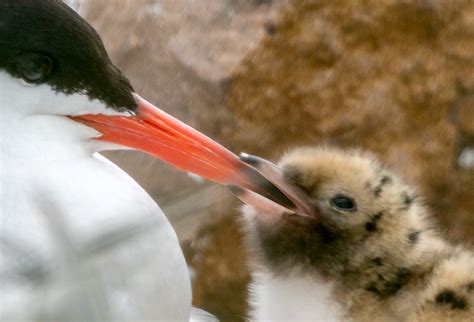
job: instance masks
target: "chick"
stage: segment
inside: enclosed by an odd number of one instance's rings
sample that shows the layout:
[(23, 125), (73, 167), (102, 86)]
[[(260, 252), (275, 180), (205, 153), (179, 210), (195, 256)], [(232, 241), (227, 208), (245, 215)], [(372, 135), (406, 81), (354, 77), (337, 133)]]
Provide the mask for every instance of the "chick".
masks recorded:
[(413, 188), (404, 183), (400, 178), (380, 165), (373, 156), (356, 150), (348, 151), (325, 148), (301, 148), (285, 155), (278, 164), (282, 171), (284, 184), (290, 186), (313, 211), (309, 216), (246, 205), (241, 209), (246, 242), (250, 250), (254, 272), (251, 287), (251, 319), (257, 321), (454, 321), (474, 321), (474, 253), (465, 247), (452, 245), (442, 238), (422, 201)]

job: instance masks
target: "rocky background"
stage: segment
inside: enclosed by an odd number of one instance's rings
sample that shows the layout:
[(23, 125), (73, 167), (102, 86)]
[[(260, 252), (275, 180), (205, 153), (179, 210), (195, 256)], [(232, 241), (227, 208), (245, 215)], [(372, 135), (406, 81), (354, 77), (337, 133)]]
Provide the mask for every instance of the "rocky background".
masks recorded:
[[(319, 144), (343, 146), (359, 146), (372, 151), (417, 187), (448, 236), (457, 242), (473, 243), (474, 239), (474, 1), (470, 0), (343, 0), (273, 0), (78, 0), (69, 2), (95, 26), (103, 38), (114, 61), (132, 81), (138, 93), (237, 152), (243, 151), (274, 159), (293, 146)], [(246, 314), (246, 285), (249, 280), (245, 251), (235, 222), (237, 202), (223, 189), (178, 172), (158, 161), (136, 152), (115, 152), (108, 154), (136, 179), (160, 204), (177, 230), (190, 266), (195, 304), (218, 316), (223, 321), (242, 321)]]

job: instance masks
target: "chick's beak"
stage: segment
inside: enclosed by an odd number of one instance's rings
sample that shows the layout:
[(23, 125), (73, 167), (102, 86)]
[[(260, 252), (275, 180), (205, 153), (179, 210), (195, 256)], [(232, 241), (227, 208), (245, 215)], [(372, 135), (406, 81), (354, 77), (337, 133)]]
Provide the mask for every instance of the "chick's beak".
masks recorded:
[[(241, 159), (221, 145), (158, 108), (138, 95), (134, 94), (137, 104), (137, 115), (125, 116), (117, 115), (89, 114), (70, 116), (72, 120), (82, 123), (97, 130), (102, 134), (96, 140), (106, 141), (136, 149), (152, 155), (168, 163), (181, 170), (193, 173), (220, 184), (228, 186), (235, 192), (239, 190), (243, 193), (235, 193), (245, 202), (261, 205), (265, 204), (295, 212), (302, 213), (307, 211), (293, 194), (287, 189), (281, 190), (282, 184), (276, 171), (269, 162), (259, 158), (251, 157)], [(266, 178), (267, 173), (271, 179)]]

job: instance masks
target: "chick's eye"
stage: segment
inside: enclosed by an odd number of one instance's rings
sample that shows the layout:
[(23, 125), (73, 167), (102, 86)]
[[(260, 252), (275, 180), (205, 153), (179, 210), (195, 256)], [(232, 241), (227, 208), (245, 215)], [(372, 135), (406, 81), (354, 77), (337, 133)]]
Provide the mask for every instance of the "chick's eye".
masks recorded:
[(51, 58), (43, 54), (35, 53), (27, 53), (20, 56), (17, 63), (17, 70), (20, 75), (25, 82), (31, 83), (38, 84), (43, 82), (51, 72), (52, 70), (53, 63)]
[(337, 195), (330, 200), (331, 206), (339, 210), (346, 211), (355, 211), (356, 207), (355, 203), (353, 199), (349, 197), (341, 195)]

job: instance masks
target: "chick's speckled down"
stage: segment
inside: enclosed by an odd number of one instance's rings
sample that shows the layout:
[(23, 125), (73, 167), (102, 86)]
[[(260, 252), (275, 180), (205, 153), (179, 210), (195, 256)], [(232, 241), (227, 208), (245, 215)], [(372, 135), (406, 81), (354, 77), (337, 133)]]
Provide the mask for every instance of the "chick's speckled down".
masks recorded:
[[(301, 195), (313, 208), (316, 215), (307, 217), (286, 213), (266, 213), (245, 205), (243, 211), (247, 242), (253, 254), (256, 278), (252, 287), (254, 294), (254, 318), (258, 321), (278, 318), (275, 314), (302, 319), (317, 319), (325, 309), (317, 304), (305, 308), (305, 302), (309, 301), (308, 292), (315, 292), (313, 296), (324, 302), (326, 307), (333, 307), (332, 312), (326, 312), (329, 316), (338, 320), (371, 321), (376, 317), (376, 321), (472, 321), (474, 314), (474, 253), (467, 248), (447, 242), (439, 232), (420, 196), (398, 176), (381, 166), (372, 155), (355, 150), (345, 151), (326, 148), (303, 148), (286, 154), (279, 163), (284, 172), (286, 183), (298, 187)], [(306, 285), (294, 286), (291, 294), (287, 292), (292, 283), (298, 283), (306, 278)], [(286, 299), (281, 312), (278, 303), (282, 298)], [(316, 293), (323, 288), (327, 290), (326, 294)]]

